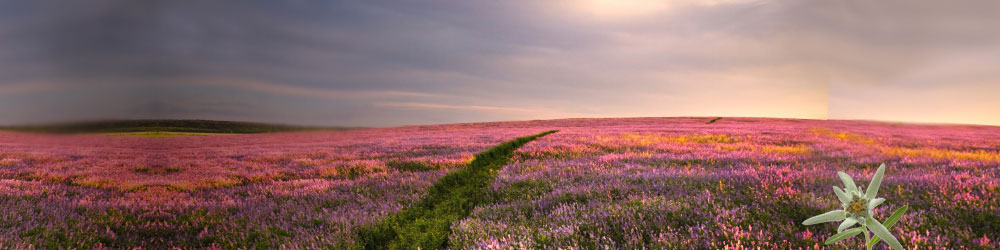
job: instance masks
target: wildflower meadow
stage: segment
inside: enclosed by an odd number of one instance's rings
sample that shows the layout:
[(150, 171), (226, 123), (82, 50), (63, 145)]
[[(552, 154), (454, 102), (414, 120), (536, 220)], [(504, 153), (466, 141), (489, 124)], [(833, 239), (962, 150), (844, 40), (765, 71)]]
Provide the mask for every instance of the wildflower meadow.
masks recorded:
[[(925, 125), (858, 121), (728, 118), (691, 118), (574, 119), (419, 126), (368, 129), (153, 138), (97, 135), (48, 135), (0, 131), (0, 249), (167, 249), (369, 249), (392, 248), (508, 249), (860, 249), (866, 244), (864, 234), (826, 245), (826, 240), (838, 233), (838, 223), (802, 224), (811, 217), (846, 208), (835, 187), (847, 189), (838, 171), (858, 182), (853, 192), (867, 203), (880, 198), (872, 209), (849, 211), (883, 221), (903, 205), (909, 208), (888, 231), (904, 249), (1000, 249), (1000, 127), (963, 125)], [(863, 196), (873, 179), (880, 180), (877, 196)], [(889, 244), (879, 243), (873, 249), (890, 249)]]

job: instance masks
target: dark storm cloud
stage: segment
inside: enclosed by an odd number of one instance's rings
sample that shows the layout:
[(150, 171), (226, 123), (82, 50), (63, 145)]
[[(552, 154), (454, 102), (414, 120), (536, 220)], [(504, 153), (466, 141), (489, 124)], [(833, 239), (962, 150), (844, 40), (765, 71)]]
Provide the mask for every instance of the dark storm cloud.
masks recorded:
[(879, 119), (878, 113), (856, 113), (858, 103), (872, 102), (867, 93), (878, 86), (891, 86), (901, 99), (941, 88), (941, 82), (962, 82), (948, 99), (966, 92), (996, 91), (989, 83), (999, 78), (982, 65), (995, 65), (997, 17), (989, 12), (998, 4), (987, 1), (970, 1), (956, 4), (921, 1), (870, 2), (864, 1), (617, 1), (581, 0), (567, 1), (0, 1), (0, 98), (2, 123), (88, 118), (194, 118), (339, 125), (384, 125), (571, 117), (716, 115)]

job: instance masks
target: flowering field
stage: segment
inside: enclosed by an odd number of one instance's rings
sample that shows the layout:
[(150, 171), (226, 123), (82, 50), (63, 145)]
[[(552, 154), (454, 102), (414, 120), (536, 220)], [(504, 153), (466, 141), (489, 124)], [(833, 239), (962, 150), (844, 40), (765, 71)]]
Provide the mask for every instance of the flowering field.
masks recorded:
[(502, 124), (459, 125), (451, 125), (328, 132), (314, 132), (157, 138), (88, 135), (60, 136), (0, 132), (0, 249), (75, 247), (85, 249), (97, 247), (122, 248), (206, 247), (277, 248), (283, 245), (292, 248), (342, 248), (354, 243), (356, 226), (371, 223), (416, 201), (428, 186), (448, 171), (472, 161), (473, 155), (505, 141), (543, 130), (529, 127), (506, 127)]
[(549, 248), (604, 249), (789, 249), (857, 248), (862, 239), (854, 238), (826, 247), (822, 241), (836, 232), (836, 224), (804, 226), (802, 220), (840, 206), (830, 187), (841, 184), (834, 173), (842, 170), (861, 180), (870, 179), (879, 163), (888, 166), (879, 196), (888, 200), (875, 211), (883, 219), (895, 208), (909, 204), (910, 210), (891, 231), (905, 247), (924, 249), (1000, 249), (1000, 128), (984, 126), (916, 125), (847, 121), (823, 121), (751, 118), (726, 118), (707, 124), (709, 118), (636, 118), (632, 119), (586, 119), (445, 125), (340, 131), (155, 138), (87, 135), (59, 136), (0, 132), (0, 248), (166, 248), (357, 248), (359, 228), (376, 223), (422, 199), (439, 178), (470, 163), (475, 154), (512, 139), (551, 130), (560, 131), (534, 140), (515, 151), (512, 161), (495, 172), (486, 201), (452, 224), (447, 244), (454, 249), (526, 249)]
[(537, 140), (521, 148), (515, 162), (503, 168), (492, 186), (496, 202), (477, 207), (470, 216), (456, 224), (450, 241), (455, 248), (481, 249), (514, 248), (646, 249), (858, 249), (864, 237), (846, 240), (831, 246), (823, 246), (823, 240), (836, 232), (836, 224), (806, 227), (801, 224), (804, 219), (840, 206), (830, 186), (840, 185), (835, 171), (844, 171), (862, 180), (870, 179), (880, 162), (888, 165), (880, 196), (888, 200), (875, 211), (883, 220), (896, 208), (908, 203), (910, 210), (892, 231), (905, 247), (917, 249), (1000, 249), (1000, 128), (980, 126), (927, 126), (861, 122), (726, 118), (707, 125), (708, 119), (650, 119), (608, 119), (560, 121), (560, 132)]

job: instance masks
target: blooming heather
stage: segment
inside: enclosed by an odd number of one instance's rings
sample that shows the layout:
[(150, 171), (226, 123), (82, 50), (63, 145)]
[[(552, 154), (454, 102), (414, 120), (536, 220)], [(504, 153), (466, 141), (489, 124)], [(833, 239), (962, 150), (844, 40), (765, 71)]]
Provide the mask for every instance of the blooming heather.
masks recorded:
[(215, 247), (230, 248), (343, 248), (353, 243), (358, 227), (378, 220), (419, 199), (426, 188), (447, 172), (472, 160), (473, 155), (505, 141), (544, 130), (527, 127), (508, 127), (504, 124), (459, 125), (453, 125), (371, 129), (335, 132), (306, 132), (195, 137), (147, 138), (88, 135), (58, 136), (0, 132), (0, 249), (15, 248), (147, 248), (158, 249), (170, 247), (193, 248)]
[[(864, 243), (861, 236), (824, 247), (824, 239), (837, 233), (836, 227), (807, 227), (800, 223), (812, 216), (841, 207), (839, 199), (830, 194), (830, 187), (841, 183), (836, 173), (841, 170), (858, 178), (871, 179), (882, 162), (891, 167), (892, 175), (885, 175), (878, 196), (891, 201), (872, 210), (876, 217), (884, 218), (904, 203), (911, 208), (889, 231), (906, 247), (925, 249), (997, 249), (1000, 234), (1000, 128), (982, 126), (913, 125), (849, 121), (824, 121), (742, 118), (725, 118), (711, 124), (700, 118), (645, 118), (637, 119), (581, 119), (557, 121), (559, 132), (521, 147), (516, 161), (503, 168), (494, 184), (495, 202), (477, 207), (469, 217), (453, 225), (452, 246), (464, 249), (767, 249), (856, 249)], [(889, 249), (882, 243), (875, 248)]]
[(0, 132), (0, 249), (73, 247), (85, 249), (101, 246), (115, 248), (278, 248), (305, 249), (350, 247), (359, 226), (368, 225), (422, 198), (426, 188), (447, 172), (469, 162), (474, 154), (513, 138), (551, 130), (561, 131), (528, 143), (497, 173), (488, 202), (473, 209), (470, 215), (452, 225), (448, 246), (457, 249), (854, 249), (865, 239), (857, 237), (824, 247), (824, 239), (837, 233), (835, 227), (801, 226), (806, 218), (841, 207), (838, 198), (830, 195), (830, 187), (841, 183), (837, 170), (860, 179), (871, 179), (880, 163), (890, 166), (877, 195), (890, 201), (871, 210), (880, 219), (906, 203), (911, 208), (889, 231), (906, 247), (924, 249), (1000, 249), (1000, 128), (987, 126), (913, 125), (869, 122), (744, 118), (724, 118), (708, 125), (709, 118), (638, 118), (634, 119), (578, 119), (409, 127), (332, 132), (313, 132), (166, 138), (140, 138), (93, 136), (49, 136)]

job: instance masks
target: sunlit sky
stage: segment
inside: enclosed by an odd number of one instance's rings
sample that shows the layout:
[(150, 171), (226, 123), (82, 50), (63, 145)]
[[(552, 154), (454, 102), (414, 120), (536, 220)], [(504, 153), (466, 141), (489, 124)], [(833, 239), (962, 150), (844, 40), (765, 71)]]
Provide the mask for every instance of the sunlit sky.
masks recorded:
[(1000, 125), (1000, 14), (1000, 1), (862, 0), (780, 1), (728, 0), (697, 1), (614, 0), (396, 1), (99, 1), (0, 1), (0, 125), (100, 119), (216, 119), (312, 125), (371, 126), (583, 117), (735, 116), (848, 119)]

